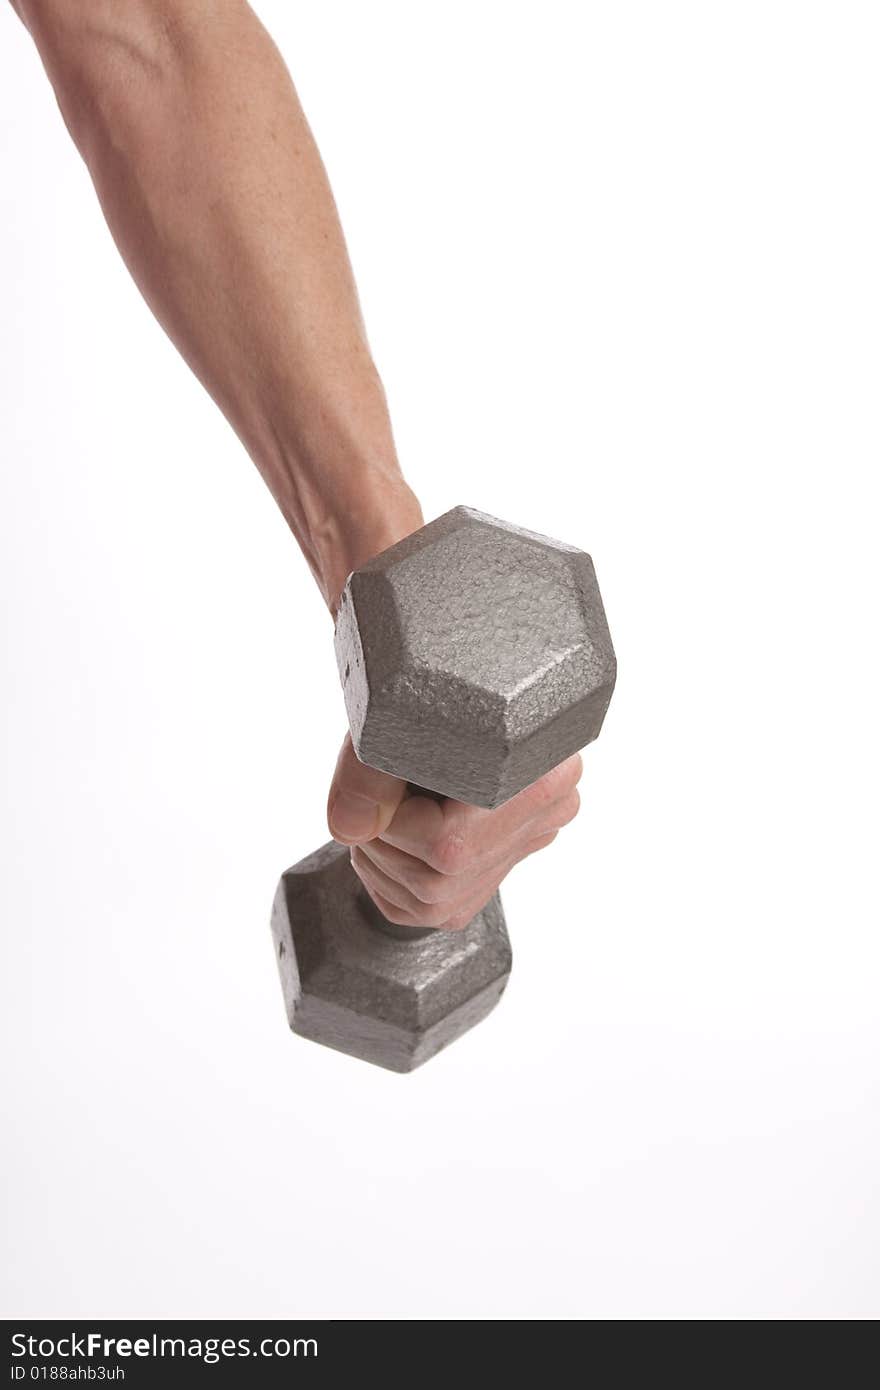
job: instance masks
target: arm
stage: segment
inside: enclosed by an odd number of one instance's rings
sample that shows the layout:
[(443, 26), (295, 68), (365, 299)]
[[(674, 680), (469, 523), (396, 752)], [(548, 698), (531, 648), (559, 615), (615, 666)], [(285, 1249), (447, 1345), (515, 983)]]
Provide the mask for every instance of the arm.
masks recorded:
[(37, 44), (66, 123), (88, 167), (112, 234), (148, 305), (233, 426), (266, 481), (294, 534), (331, 609), (350, 570), (421, 524), (421, 511), (399, 470), (383, 389), (370, 354), (345, 245), (325, 171), (281, 56), (247, 4), (237, 0), (18, 0), (15, 5)]
[[(265, 479), (297, 540), (332, 612), (349, 572), (422, 524), (421, 510), (398, 467), (384, 393), (369, 350), (339, 221), (322, 163), (281, 57), (245, 0), (12, 0), (35, 40), (69, 130), (89, 169), (115, 241), (151, 309), (231, 423)], [(405, 783), (360, 764), (346, 738), (329, 794), (330, 832), (352, 847), (353, 865), (385, 916), (404, 925), (462, 926), (484, 905), (515, 862), (548, 843), (577, 810), (580, 758), (574, 757), (495, 812), (405, 795)]]

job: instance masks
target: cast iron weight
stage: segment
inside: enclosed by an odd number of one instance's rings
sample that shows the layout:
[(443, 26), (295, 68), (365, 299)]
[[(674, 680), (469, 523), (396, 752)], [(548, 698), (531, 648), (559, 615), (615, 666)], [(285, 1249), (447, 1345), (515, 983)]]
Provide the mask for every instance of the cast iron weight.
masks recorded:
[[(355, 751), (363, 762), (439, 795), (494, 809), (598, 736), (613, 690), (617, 666), (592, 562), (585, 552), (464, 507), (457, 507), (385, 551), (350, 576), (341, 599), (334, 644)], [(271, 923), (290, 1027), (302, 1036), (395, 1071), (411, 1071), (486, 1016), (500, 997), (511, 971), (511, 952), (499, 894), (460, 932), (400, 927), (385, 921), (351, 867), (348, 848), (331, 842), (285, 872), (276, 893)]]

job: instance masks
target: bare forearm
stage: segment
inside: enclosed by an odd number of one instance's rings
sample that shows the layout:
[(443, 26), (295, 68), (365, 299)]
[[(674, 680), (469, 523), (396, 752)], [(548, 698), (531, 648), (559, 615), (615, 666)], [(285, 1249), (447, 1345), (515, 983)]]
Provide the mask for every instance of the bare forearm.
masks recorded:
[(150, 307), (241, 437), (297, 537), (328, 603), (332, 605), (349, 569), (421, 523), (420, 511), (399, 472), (383, 391), (367, 345), (348, 258), (326, 175), (284, 64), (256, 17), (242, 0), (16, 0), (16, 6), (34, 35), (71, 132), (88, 166), (114, 238)]

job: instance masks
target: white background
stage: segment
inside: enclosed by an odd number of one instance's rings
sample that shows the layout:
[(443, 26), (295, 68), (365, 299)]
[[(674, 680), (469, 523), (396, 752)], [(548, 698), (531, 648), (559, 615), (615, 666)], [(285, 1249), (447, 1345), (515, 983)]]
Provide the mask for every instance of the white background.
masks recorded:
[(266, 918), (279, 871), (323, 842), (326, 786), (344, 725), (328, 621), (299, 554), (234, 436), (155, 326), (120, 264), (27, 35), (6, 6), (0, 14), (0, 572), (4, 765), (0, 819), (8, 1248), (1, 1305), (6, 1316), (318, 1316), (466, 1318), (840, 1317), (880, 1314), (878, 1058), (876, 469), (878, 460), (878, 20), (873, 4), (280, 3), (259, 5), (289, 62), (335, 186), (405, 467), (430, 516), (462, 501), (584, 546), (594, 555), (619, 656), (620, 684), (601, 741), (587, 752), (583, 813), (553, 848), (514, 874), (505, 896), (517, 960), (508, 995), (491, 1019), (420, 1072), (399, 1078), (288, 1035)]

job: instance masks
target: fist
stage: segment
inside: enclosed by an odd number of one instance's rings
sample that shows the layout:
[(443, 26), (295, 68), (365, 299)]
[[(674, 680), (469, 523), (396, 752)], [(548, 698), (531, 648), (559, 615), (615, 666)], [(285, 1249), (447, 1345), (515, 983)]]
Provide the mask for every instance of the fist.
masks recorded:
[(328, 800), (328, 823), (333, 838), (351, 847), (351, 864), (375, 904), (389, 921), (401, 926), (461, 929), (485, 906), (514, 865), (530, 854), (551, 844), (562, 827), (572, 821), (580, 806), (577, 785), (583, 768), (577, 753), (494, 811), (446, 800), (410, 794), (405, 782), (360, 763), (347, 736), (340, 753)]

